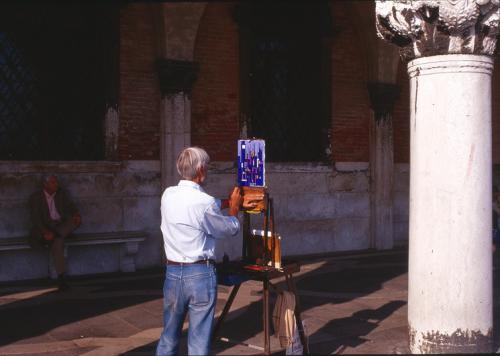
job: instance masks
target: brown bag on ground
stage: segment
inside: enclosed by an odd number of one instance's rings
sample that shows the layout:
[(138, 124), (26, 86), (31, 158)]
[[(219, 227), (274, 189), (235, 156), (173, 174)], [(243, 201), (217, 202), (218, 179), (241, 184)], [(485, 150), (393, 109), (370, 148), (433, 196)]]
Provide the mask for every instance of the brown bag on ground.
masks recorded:
[(295, 311), (295, 296), (292, 292), (284, 291), (279, 293), (273, 311), (272, 317), (275, 334), (279, 339), (281, 347), (287, 347), (291, 345), (296, 326)]

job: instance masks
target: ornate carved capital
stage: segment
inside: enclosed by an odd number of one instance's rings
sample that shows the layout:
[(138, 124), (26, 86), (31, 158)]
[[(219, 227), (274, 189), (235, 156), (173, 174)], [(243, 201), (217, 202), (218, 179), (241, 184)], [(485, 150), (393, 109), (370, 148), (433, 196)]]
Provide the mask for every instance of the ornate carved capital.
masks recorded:
[(408, 59), (433, 55), (452, 54), (476, 54), (491, 55), (495, 52), (496, 40), (499, 33), (500, 11), (500, 0), (376, 0), (376, 26), (379, 37), (402, 47), (402, 55)]
[(395, 84), (378, 82), (372, 82), (368, 84), (369, 97), (370, 96), (371, 107), (375, 114), (375, 119), (378, 120), (385, 118), (388, 114), (392, 112), (395, 103), (399, 96), (400, 90), (399, 86)]
[(159, 76), (160, 89), (163, 96), (175, 94), (183, 92), (190, 95), (194, 82), (196, 81), (199, 69), (198, 64), (193, 62), (187, 61), (167, 59), (157, 59), (157, 65)]

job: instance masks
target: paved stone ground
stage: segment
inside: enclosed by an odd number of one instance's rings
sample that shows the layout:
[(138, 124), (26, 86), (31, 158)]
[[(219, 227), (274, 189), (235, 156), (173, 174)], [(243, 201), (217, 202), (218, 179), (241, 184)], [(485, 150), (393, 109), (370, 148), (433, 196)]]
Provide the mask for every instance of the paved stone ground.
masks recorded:
[[(152, 355), (162, 328), (162, 293), (163, 273), (160, 269), (127, 274), (106, 275), (71, 279), (72, 290), (61, 293), (56, 291), (48, 280), (13, 283), (0, 285), (0, 355)], [(407, 255), (403, 249), (385, 252), (320, 258), (302, 261), (302, 270), (296, 277), (312, 354), (402, 354), (407, 353)], [(261, 316), (261, 282), (249, 281), (243, 284), (220, 333), (228, 342), (218, 341), (212, 346), (214, 354), (240, 355), (262, 353), (263, 338)], [(221, 311), (232, 287), (220, 286), (217, 314)], [(272, 351), (276, 354), (284, 354), (276, 338), (271, 337)], [(499, 303), (495, 303), (495, 320), (500, 320)], [(186, 348), (184, 335), (181, 352), (185, 354)], [(275, 280), (275, 284), (282, 285), (283, 281)]]

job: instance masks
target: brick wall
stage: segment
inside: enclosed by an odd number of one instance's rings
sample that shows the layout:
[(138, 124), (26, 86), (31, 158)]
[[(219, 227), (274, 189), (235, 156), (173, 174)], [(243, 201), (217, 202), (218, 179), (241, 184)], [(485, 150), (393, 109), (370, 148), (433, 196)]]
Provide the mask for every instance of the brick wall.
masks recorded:
[(159, 160), (160, 110), (160, 97), (159, 86), (154, 62), (156, 57), (156, 39), (153, 24), (153, 10), (151, 4), (137, 3), (122, 7), (120, 14), (120, 95), (119, 99), (120, 121), (118, 150), (120, 159), (125, 160)]
[(409, 123), (410, 119), (409, 106), (409, 78), (407, 72), (407, 64), (400, 61), (398, 69), (397, 82), (400, 88), (400, 92), (399, 99), (396, 101), (393, 112), (393, 137), (394, 159), (394, 163), (409, 163), (409, 150), (410, 130)]
[(347, 12), (344, 4), (333, 1), (332, 6), (333, 23), (340, 28), (340, 33), (333, 39), (331, 52), (332, 90), (332, 155), (334, 161), (369, 161), (369, 122), (370, 116), (369, 97), (367, 89), (367, 65), (365, 61), (366, 56), (361, 52), (361, 43), (356, 34), (352, 23), (352, 19)]
[[(239, 136), (239, 68), (238, 29), (231, 12), (234, 5), (229, 3), (209, 3), (200, 23), (195, 50), (195, 59), (200, 65), (200, 73), (192, 93), (192, 143), (206, 148), (213, 160), (233, 160), (235, 156), (235, 141)], [(367, 86), (367, 66), (354, 30), (349, 17), (344, 10), (345, 5), (340, 5), (332, 3), (333, 22), (342, 28), (340, 35), (333, 40), (331, 56), (332, 66), (332, 156), (335, 161), (369, 161), (369, 123), (370, 113)]]
[[(192, 142), (207, 149), (213, 160), (230, 161), (235, 159), (235, 141), (239, 136), (239, 69), (238, 30), (232, 16), (233, 3), (209, 3), (201, 21), (196, 41), (195, 60), (200, 63), (200, 73), (192, 94)], [(154, 63), (156, 52), (155, 46), (157, 40), (153, 25), (153, 12), (150, 4), (138, 3), (122, 7), (120, 14), (120, 110), (119, 153), (120, 159), (144, 160), (159, 159), (160, 95)], [(370, 114), (368, 93), (366, 89), (367, 77), (367, 67), (355, 31), (343, 4), (332, 3), (333, 22), (342, 30), (332, 41), (331, 61), (332, 81), (332, 156), (335, 161), (369, 161), (369, 124)], [(400, 64), (398, 76), (401, 93), (394, 109), (394, 159), (396, 163), (409, 163), (409, 82), (405, 63)], [(493, 162), (500, 165), (500, 60), (496, 60), (493, 76), (492, 118), (493, 124)]]
[(232, 15), (233, 3), (208, 3), (200, 24), (194, 54), (194, 60), (200, 64), (199, 76), (194, 86), (192, 96), (192, 144), (204, 147), (213, 161), (231, 161), (236, 159), (235, 144), (239, 136), (239, 52), (238, 29)]

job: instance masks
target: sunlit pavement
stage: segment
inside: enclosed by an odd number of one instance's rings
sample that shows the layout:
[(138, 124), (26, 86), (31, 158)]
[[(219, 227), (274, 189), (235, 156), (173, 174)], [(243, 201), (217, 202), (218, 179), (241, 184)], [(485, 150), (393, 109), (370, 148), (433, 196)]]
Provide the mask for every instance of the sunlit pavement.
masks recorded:
[[(49, 280), (0, 284), (0, 319), (2, 327), (0, 334), (0, 355), (153, 355), (162, 327), (162, 294), (163, 270), (154, 270), (127, 274), (107, 275), (69, 279), (72, 289), (66, 292), (57, 292)], [(303, 260), (301, 272), (295, 275), (311, 352), (315, 354), (341, 353), (346, 354), (407, 354), (407, 255), (404, 249), (385, 252), (350, 255)], [(213, 354), (262, 354), (263, 338), (262, 325), (261, 282), (250, 281), (243, 284), (219, 334), (225, 341), (217, 340), (213, 346)], [(221, 311), (232, 287), (219, 286), (217, 314)], [(272, 353), (285, 354), (276, 338), (271, 336)], [(181, 346), (181, 355), (186, 353), (186, 338), (184, 334)], [(279, 287), (284, 284), (279, 280), (274, 281)], [(495, 303), (495, 316), (499, 314)]]

